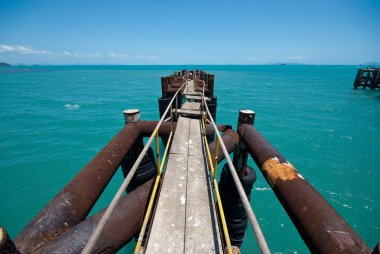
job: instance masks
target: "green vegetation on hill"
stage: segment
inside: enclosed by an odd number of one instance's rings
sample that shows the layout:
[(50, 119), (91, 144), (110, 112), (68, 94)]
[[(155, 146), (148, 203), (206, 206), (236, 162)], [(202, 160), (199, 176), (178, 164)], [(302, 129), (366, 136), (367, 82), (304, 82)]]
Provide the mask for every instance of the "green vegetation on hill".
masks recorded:
[(4, 62), (0, 62), (0, 66), (12, 66), (9, 64)]

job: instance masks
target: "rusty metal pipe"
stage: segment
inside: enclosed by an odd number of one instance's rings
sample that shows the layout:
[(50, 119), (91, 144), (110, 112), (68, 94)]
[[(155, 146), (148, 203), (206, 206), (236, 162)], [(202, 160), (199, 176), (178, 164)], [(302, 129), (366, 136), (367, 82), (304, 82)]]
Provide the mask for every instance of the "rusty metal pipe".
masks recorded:
[(138, 123), (132, 123), (125, 126), (65, 187), (47, 204), (17, 236), (14, 242), (21, 253), (28, 253), (33, 251), (38, 247), (53, 239), (86, 218), (88, 214), (99, 197), (118, 168), (122, 159), (140, 135), (140, 127)]
[[(230, 129), (226, 130), (225, 130), (222, 136), (222, 139), (225, 145), (228, 152), (230, 153), (234, 151), (236, 145), (238, 144), (239, 140), (239, 136), (234, 130)], [(209, 146), (210, 152), (213, 157), (215, 154), (215, 150), (216, 142), (214, 141), (209, 144)], [(218, 149), (218, 163), (224, 159), (225, 157), (223, 152), (222, 149)]]
[[(153, 180), (151, 180), (128, 194), (121, 199), (101, 234), (93, 253), (115, 253), (132, 239), (134, 235), (140, 231), (144, 217), (146, 208), (149, 198), (150, 191), (153, 184)], [(37, 249), (35, 253), (80, 253), (86, 243), (102, 217), (106, 209), (106, 208), (91, 217), (81, 222), (57, 238), (49, 242), (41, 248)]]
[(239, 127), (238, 132), (241, 138), (245, 143), (250, 154), (258, 166), (291, 219), (306, 244), (312, 253), (327, 253), (331, 254), (344, 253), (371, 253), (370, 249), (360, 237), (335, 210), (302, 176), (253, 126), (245, 124)]

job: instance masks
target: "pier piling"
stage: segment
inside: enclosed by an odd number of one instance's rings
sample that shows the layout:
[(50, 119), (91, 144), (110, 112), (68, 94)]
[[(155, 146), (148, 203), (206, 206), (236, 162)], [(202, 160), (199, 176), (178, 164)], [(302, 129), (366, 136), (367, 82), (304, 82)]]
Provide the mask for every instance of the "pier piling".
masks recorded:
[(365, 88), (368, 87), (372, 90), (379, 88), (380, 90), (380, 68), (367, 68), (363, 69), (358, 69), (356, 77), (354, 83), (354, 89), (356, 89), (359, 87), (363, 87), (363, 89), (367, 89)]

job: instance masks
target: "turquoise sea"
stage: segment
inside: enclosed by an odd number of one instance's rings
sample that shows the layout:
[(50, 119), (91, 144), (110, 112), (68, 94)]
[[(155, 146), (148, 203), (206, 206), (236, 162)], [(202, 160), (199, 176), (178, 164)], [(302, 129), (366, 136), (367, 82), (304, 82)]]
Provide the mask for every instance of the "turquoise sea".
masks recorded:
[[(161, 95), (160, 77), (184, 68), (193, 69), (197, 68), (215, 74), (215, 92), (218, 97), (217, 123), (236, 126), (239, 109), (253, 109), (256, 113), (255, 126), (303, 175), (349, 223), (372, 248), (380, 239), (380, 91), (354, 90), (352, 86), (358, 66), (264, 66), (60, 66), (8, 67), (0, 68), (0, 225), (5, 226), (13, 238), (52, 197), (123, 127), (124, 121), (122, 111), (129, 108), (141, 109), (141, 119), (158, 119), (158, 107), (157, 98)], [(250, 164), (256, 168), (258, 179), (254, 187), (251, 202), (273, 253), (308, 253), (308, 250), (285, 212), (252, 160)], [(122, 174), (118, 172), (94, 209), (98, 210), (108, 203), (122, 181)], [(241, 253), (251, 253), (258, 249), (253, 234), (249, 228)], [(132, 244), (120, 252), (127, 253), (133, 248)]]

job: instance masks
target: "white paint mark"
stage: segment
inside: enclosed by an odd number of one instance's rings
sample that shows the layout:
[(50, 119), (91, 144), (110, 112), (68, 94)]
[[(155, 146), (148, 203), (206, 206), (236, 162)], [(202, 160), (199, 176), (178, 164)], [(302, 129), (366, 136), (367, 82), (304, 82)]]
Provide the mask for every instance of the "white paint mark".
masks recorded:
[(186, 203), (186, 199), (184, 195), (182, 195), (180, 199), (182, 205), (184, 205)]
[(192, 225), (195, 227), (199, 227), (199, 223), (197, 222)]
[(156, 243), (152, 246), (154, 247), (154, 251), (157, 251), (159, 249), (159, 245), (160, 244)]
[(299, 173), (297, 173), (297, 176), (302, 179), (304, 180), (304, 177)]
[(190, 217), (189, 216), (187, 220), (190, 221), (194, 218), (191, 216)]

